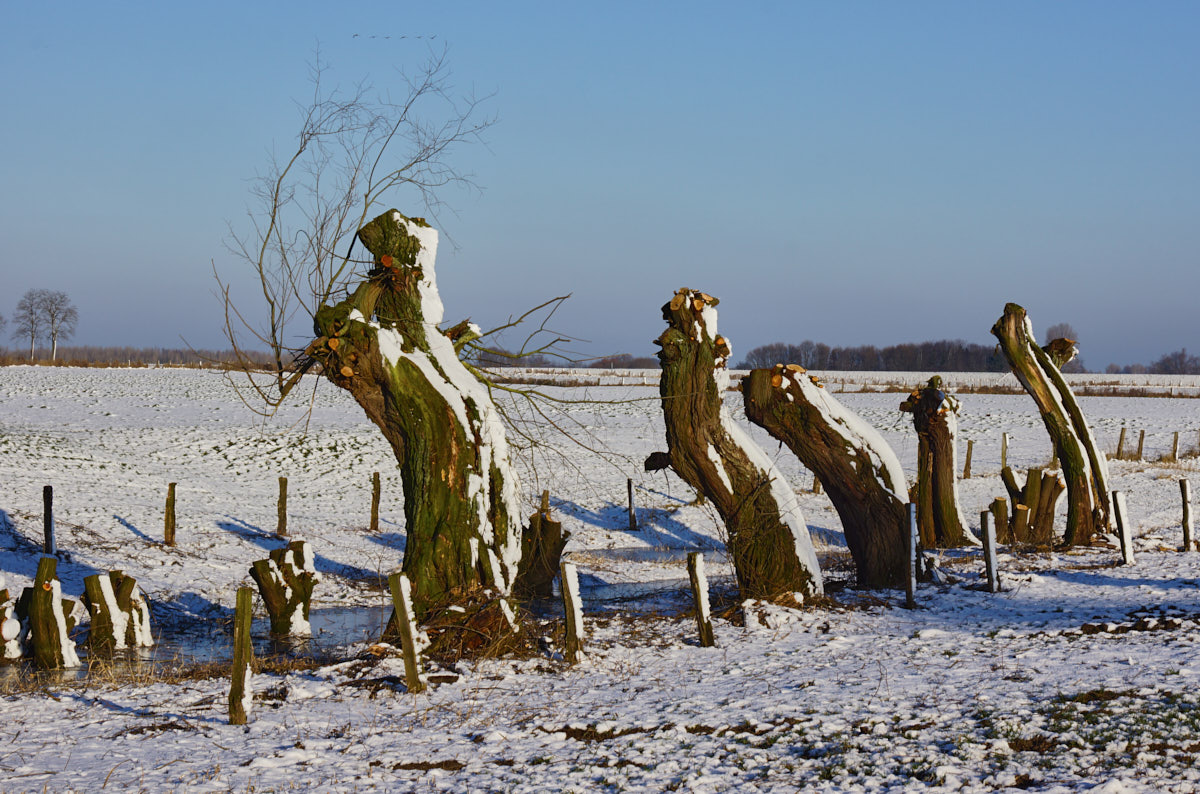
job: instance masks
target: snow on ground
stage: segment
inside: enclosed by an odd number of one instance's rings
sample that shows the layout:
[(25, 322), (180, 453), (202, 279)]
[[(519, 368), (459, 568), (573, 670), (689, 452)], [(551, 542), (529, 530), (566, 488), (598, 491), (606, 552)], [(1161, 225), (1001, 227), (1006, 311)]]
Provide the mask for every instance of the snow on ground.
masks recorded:
[[(641, 472), (642, 458), (665, 445), (655, 387), (545, 387), (559, 396), (607, 401), (569, 406), (561, 422), (605, 458), (548, 434), (563, 457), (537, 452), (523, 474), (530, 512), (543, 487), (572, 537), (568, 548), (589, 601), (587, 658), (572, 668), (553, 656), (462, 664), (420, 696), (405, 693), (400, 659), (352, 650), (316, 669), (256, 674), (257, 707), (247, 729), (225, 724), (226, 679), (189, 676), (170, 684), (139, 672), (135, 683), (98, 675), (24, 691), (11, 668), (0, 683), (0, 790), (216, 790), (256, 789), (519, 791), (678, 790), (696, 791), (1087, 790), (1118, 792), (1199, 790), (1200, 554), (1179, 554), (1179, 477), (1194, 475), (1197, 463), (1112, 462), (1113, 487), (1127, 492), (1137, 540), (1137, 565), (1118, 567), (1116, 549), (1002, 557), (1003, 594), (975, 590), (983, 568), (974, 552), (945, 556), (943, 566), (958, 582), (919, 589), (920, 610), (903, 610), (897, 593), (842, 590), (831, 603), (802, 612), (752, 609), (747, 627), (716, 617), (717, 648), (699, 648), (685, 605), (683, 557), (654, 549), (719, 549), (722, 535), (712, 508), (688, 505), (695, 494), (671, 474)], [(165, 640), (204, 625), (222, 646), (237, 585), (249, 583), (248, 565), (282, 543), (274, 537), (276, 477), (289, 477), (289, 528), (312, 544), (321, 575), (313, 607), (384, 605), (383, 577), (399, 563), (404, 544), (402, 502), (391, 452), (349, 399), (326, 384), (317, 390), (307, 431), (301, 405), (267, 425), (239, 404), (217, 373), (176, 370), (105, 370), (0, 367), (0, 570), (13, 592), (31, 581), (40, 549), (42, 485), (54, 484), (64, 592), (78, 598), (84, 575), (116, 567), (137, 578)], [(998, 478), (1000, 433), (1011, 433), (1009, 462), (1020, 468), (1046, 463), (1050, 445), (1029, 397), (966, 394), (960, 418), (962, 440), (975, 439), (973, 475), (960, 489), (969, 521), (1005, 490)], [(1178, 430), (1191, 448), (1199, 425), (1191, 399), (1095, 397), (1081, 401), (1101, 446), (1112, 449), (1121, 425), (1147, 433), (1148, 458), (1163, 453)], [(827, 561), (837, 557), (841, 527), (825, 495), (810, 494), (811, 475), (756, 428), (752, 430), (795, 489)], [(837, 396), (883, 433), (912, 477), (917, 444), (899, 394), (847, 392)], [(178, 547), (160, 545), (166, 483), (178, 482)], [(381, 533), (366, 532), (371, 471), (384, 475)], [(717, 609), (729, 603), (728, 568), (713, 554), (709, 563)], [(627, 530), (625, 477), (635, 480), (640, 531)], [(638, 597), (637, 582), (676, 591)], [(739, 395), (729, 394), (729, 405), (740, 422)]]

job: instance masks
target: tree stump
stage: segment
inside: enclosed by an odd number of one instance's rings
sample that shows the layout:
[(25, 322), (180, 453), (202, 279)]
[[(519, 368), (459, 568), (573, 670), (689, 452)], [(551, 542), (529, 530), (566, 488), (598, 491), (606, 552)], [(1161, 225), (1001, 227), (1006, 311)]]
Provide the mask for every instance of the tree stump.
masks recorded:
[(1057, 505), (1065, 488), (1062, 479), (1054, 472), (1035, 467), (1028, 470), (1024, 484), (1019, 483), (1016, 474), (1007, 466), (1002, 472), (1002, 479), (1008, 492), (1013, 508), (1009, 536), (1011, 542), (1029, 544), (1040, 547), (1051, 547), (1054, 540), (1054, 522)]
[(74, 643), (69, 636), (75, 622), (70, 616), (74, 605), (73, 601), (62, 598), (61, 585), (56, 576), (57, 558), (44, 555), (39, 561), (33, 587), (25, 587), (17, 605), (17, 614), (26, 623), (28, 628), (25, 644), (36, 665), (45, 669), (55, 669), (80, 666)]
[(530, 517), (529, 525), (523, 534), (521, 560), (512, 594), (519, 598), (549, 598), (553, 596), (553, 581), (558, 573), (562, 555), (571, 533), (563, 531), (561, 522), (552, 520), (549, 512), (548, 499), (543, 499), (543, 508)]
[(1065, 346), (1059, 343), (1067, 340), (1054, 340), (1043, 349), (1035, 344), (1032, 326), (1024, 309), (1010, 302), (992, 329), (1012, 370), (1036, 404), (1053, 443), (1056, 457), (1061, 463), (1068, 500), (1067, 524), (1062, 541), (1068, 545), (1086, 545), (1095, 535), (1109, 532), (1111, 524), (1111, 505), (1107, 484), (1108, 476), (1106, 459), (1098, 449), (1077, 401), (1062, 375), (1059, 362), (1069, 361), (1075, 350), (1073, 343)]
[(746, 417), (788, 446), (822, 484), (839, 515), (861, 587), (904, 587), (906, 574), (908, 488), (900, 461), (880, 434), (834, 398), (821, 383), (796, 364), (751, 371), (741, 384)]
[[(934, 375), (924, 389), (916, 389), (900, 405), (900, 411), (911, 413), (918, 438), (918, 456), (917, 479), (914, 487), (922, 544), (925, 548), (962, 546), (968, 543), (958, 499), (957, 474), (957, 415), (960, 405), (958, 400), (941, 389), (942, 379)], [(964, 471), (964, 478), (969, 476), (969, 462)]]
[(105, 655), (117, 650), (132, 647), (151, 647), (155, 644), (150, 625), (149, 607), (136, 584), (136, 580), (120, 571), (112, 571), (107, 574), (95, 574), (85, 578), (83, 602), (91, 617), (88, 645), (90, 655)]
[(661, 364), (660, 391), (671, 468), (687, 483), (712, 502), (725, 524), (728, 550), (742, 598), (774, 599), (786, 594), (816, 595), (824, 590), (813, 546), (795, 494), (766, 454), (732, 418), (721, 400), (730, 383), (726, 364), (731, 351), (728, 342), (717, 333), (717, 298), (685, 288), (680, 290), (661, 310), (668, 327), (657, 340)]
[[(318, 309), (315, 320), (316, 339), (308, 346), (308, 354), (321, 363), (325, 376), (352, 395), (389, 442), (400, 466), (407, 539), (402, 569), (412, 583), (414, 608), (421, 619), (432, 606), (487, 593), (505, 595), (511, 591), (522, 552), (520, 493), (517, 475), (511, 466), (505, 429), (488, 389), (459, 360), (454, 341), (438, 327), (444, 316), (434, 271), (438, 234), (423, 221), (389, 210), (360, 229), (357, 238), (372, 255), (373, 265), (366, 279), (344, 301)], [(456, 333), (463, 334), (478, 335), (478, 328), (464, 324)]]
[(258, 586), (270, 619), (271, 633), (278, 636), (307, 637), (312, 633), (309, 621), (310, 600), (314, 586), (320, 579), (313, 565), (314, 558), (309, 544), (302, 540), (294, 540), (285, 547), (270, 552), (268, 559), (255, 561), (249, 572)]

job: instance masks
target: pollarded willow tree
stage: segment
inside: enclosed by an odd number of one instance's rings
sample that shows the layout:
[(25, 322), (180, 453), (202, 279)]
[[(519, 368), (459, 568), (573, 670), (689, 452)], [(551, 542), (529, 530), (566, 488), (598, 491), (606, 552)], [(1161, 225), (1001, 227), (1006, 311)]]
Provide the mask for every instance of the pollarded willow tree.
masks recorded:
[(1024, 308), (1014, 303), (1008, 303), (992, 330), (1015, 375), (1036, 403), (1063, 469), (1068, 501), (1067, 523), (1063, 538), (1066, 545), (1086, 544), (1096, 535), (1109, 532), (1111, 528), (1111, 508), (1106, 457), (1098, 449), (1078, 403), (1061, 372), (1061, 368), (1075, 356), (1075, 344), (1069, 339), (1053, 339), (1044, 348), (1037, 345), (1031, 322)]
[(901, 411), (911, 413), (918, 438), (917, 478), (914, 488), (918, 522), (922, 545), (929, 547), (956, 547), (966, 545), (968, 540), (958, 498), (957, 477), (957, 415), (961, 404), (956, 398), (943, 390), (941, 376), (933, 376), (924, 388), (915, 389), (899, 406)]
[(489, 390), (458, 357), (467, 346), (478, 345), (481, 331), (467, 320), (445, 329), (434, 269), (439, 234), (421, 218), (406, 216), (382, 203), (404, 195), (436, 212), (442, 188), (472, 183), (447, 162), (451, 152), (476, 139), (492, 122), (479, 116), (479, 101), (452, 95), (444, 55), (430, 57), (399, 103), (372, 98), (365, 87), (349, 95), (323, 92), (319, 65), (313, 70), (314, 98), (304, 110), (297, 147), (287, 160), (275, 160), (256, 184), (252, 232), (234, 237), (233, 252), (251, 267), (262, 293), (258, 307), (234, 301), (229, 284), (218, 279), (225, 302), (227, 339), (236, 352), (266, 346), (274, 364), (267, 375), (252, 373), (236, 384), (245, 402), (267, 414), (273, 413), (311, 370), (350, 392), (389, 442), (401, 470), (407, 531), (403, 568), (413, 584), (414, 606), (424, 618), (441, 606), (457, 612), (465, 603), (484, 606), (471, 614), (511, 615), (500, 596), (511, 592), (523, 550), (519, 483), (510, 461), (506, 432)]
[(717, 298), (687, 288), (680, 290), (661, 310), (669, 326), (657, 340), (661, 364), (660, 393), (669, 452), (651, 455), (646, 468), (669, 466), (686, 482), (713, 502), (726, 527), (728, 551), (742, 596), (749, 598), (775, 598), (787, 593), (816, 594), (823, 592), (823, 583), (809, 533), (794, 492), (762, 449), (734, 422), (721, 398), (730, 385), (726, 365), (731, 349), (726, 339), (717, 333)]
[(755, 369), (742, 381), (741, 388), (747, 418), (784, 443), (825, 486), (842, 522), (847, 544), (855, 563), (858, 583), (866, 587), (898, 587), (904, 584), (907, 569), (906, 510), (908, 492), (903, 470), (899, 460), (879, 432), (833, 398), (821, 383), (798, 365), (779, 365), (771, 369)]

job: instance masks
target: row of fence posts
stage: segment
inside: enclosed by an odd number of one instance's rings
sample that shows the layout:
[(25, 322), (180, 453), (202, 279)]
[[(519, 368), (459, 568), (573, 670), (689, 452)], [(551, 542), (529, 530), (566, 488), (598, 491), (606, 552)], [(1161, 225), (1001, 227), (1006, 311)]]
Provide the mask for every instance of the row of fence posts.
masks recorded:
[[(966, 449), (962, 475), (962, 479), (970, 479), (974, 444), (974, 439), (968, 439)], [(1173, 434), (1172, 448), (1169, 456), (1163, 459), (1170, 462), (1178, 461), (1180, 452), (1180, 432), (1176, 430)], [(1124, 448), (1125, 447), (1127, 427), (1121, 426), (1114, 459), (1126, 459)], [(1139, 433), (1136, 451), (1128, 458), (1134, 460), (1144, 460), (1144, 447), (1146, 432), (1143, 428)], [(1008, 433), (1002, 433), (1001, 438), (1001, 470), (1007, 467), (1008, 447), (1010, 438)], [(813, 493), (820, 493), (820, 484), (814, 481)], [(1198, 436), (1196, 449), (1200, 450), (1200, 435)]]

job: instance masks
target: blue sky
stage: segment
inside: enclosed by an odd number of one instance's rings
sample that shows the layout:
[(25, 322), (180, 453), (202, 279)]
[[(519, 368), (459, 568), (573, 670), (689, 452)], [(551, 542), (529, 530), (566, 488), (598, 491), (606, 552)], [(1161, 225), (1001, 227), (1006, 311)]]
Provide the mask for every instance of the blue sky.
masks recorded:
[(228, 222), (239, 227), (250, 199), (248, 181), (297, 131), (295, 101), (307, 95), (307, 67), (318, 44), (342, 84), (367, 77), (384, 89), (425, 56), (428, 36), (447, 46), (456, 85), (494, 96), (487, 107), (499, 118), (484, 146), (458, 152), (454, 164), (475, 174), (482, 193), (450, 193), (442, 225), (459, 245), (439, 255), (440, 285), (450, 321), (469, 315), (486, 326), (555, 294), (575, 293), (556, 324), (591, 352), (650, 354), (662, 324), (658, 308), (682, 285), (721, 297), (721, 327), (738, 353), (772, 341), (881, 345), (945, 337), (990, 343), (989, 329), (1008, 300), (1026, 305), (1038, 330), (1060, 321), (1076, 327), (1088, 366), (1151, 360), (1182, 345), (1200, 351), (1200, 47), (1200, 4), (1112, 2), (972, 3), (358, 3), (0, 3), (0, 152), (0, 313), (9, 317), (19, 296), (31, 286), (66, 290), (81, 310), (76, 344), (223, 347), (212, 265), (249, 290), (224, 248)]

